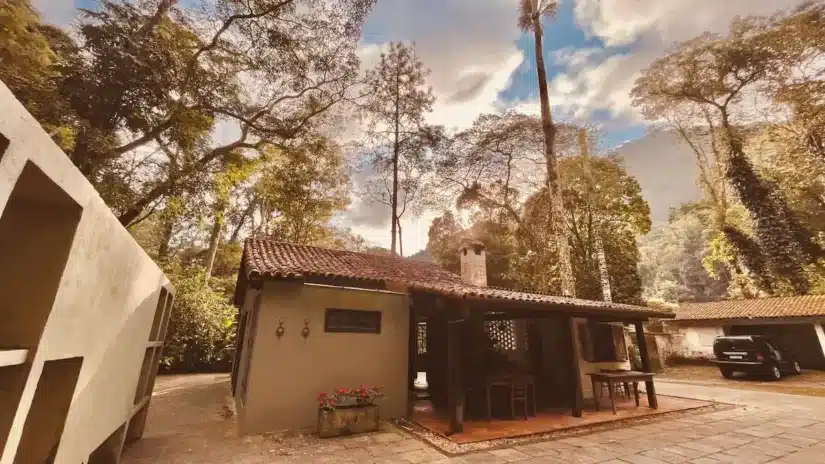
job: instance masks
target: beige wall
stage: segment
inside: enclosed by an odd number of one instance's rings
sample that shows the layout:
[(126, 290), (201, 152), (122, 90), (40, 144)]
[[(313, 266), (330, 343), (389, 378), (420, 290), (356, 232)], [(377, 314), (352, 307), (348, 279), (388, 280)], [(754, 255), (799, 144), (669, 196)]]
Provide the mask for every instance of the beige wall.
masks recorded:
[[(254, 347), (252, 353), (247, 401), (237, 401), (239, 424), (242, 434), (315, 427), (317, 416), (317, 393), (341, 387), (356, 387), (362, 384), (382, 386), (387, 394), (380, 402), (382, 418), (404, 416), (407, 399), (409, 312), (407, 295), (403, 294), (285, 282), (270, 282), (264, 284)], [(377, 310), (382, 312), (381, 334), (324, 333), (324, 321), (326, 308)], [(275, 335), (279, 320), (283, 320), (285, 333), (280, 340)], [(299, 334), (307, 320), (310, 334), (306, 340)], [(255, 290), (247, 294), (245, 301), (254, 300)]]
[[(612, 362), (589, 362), (584, 360), (581, 355), (581, 350), (579, 350), (579, 361), (580, 373), (583, 395), (584, 399), (590, 399), (594, 398), (591, 379), (588, 373), (599, 372), (600, 369), (630, 369), (630, 361)], [(587, 320), (583, 318), (575, 318), (574, 321), (577, 326), (574, 335), (578, 347), (580, 345), (578, 325), (587, 323)]]
[[(128, 420), (132, 411), (136, 386), (161, 285), (168, 285), (168, 280), (122, 226), (94, 189), (35, 121), (14, 98), (6, 87), (0, 83), (0, 132), (12, 142), (0, 161), (0, 210), (4, 209), (17, 180), (28, 162), (32, 163), (65, 192), (82, 210), (52, 306), (39, 340), (32, 343), (26, 382), (15, 413), (11, 430), (0, 458), (0, 464), (13, 463), (22, 431), (45, 361), (81, 356), (83, 360), (55, 462), (84, 463), (92, 451)], [(11, 291), (35, 293), (41, 292), (40, 281), (31, 279), (18, 285)], [(7, 307), (3, 311), (26, 311), (24, 306)], [(41, 232), (59, 233), (60, 228), (50, 229), (46, 224)], [(47, 267), (51, 256), (40, 257)], [(4, 301), (12, 301), (6, 294)]]
[(715, 356), (713, 350), (713, 344), (716, 337), (725, 335), (722, 326), (677, 326), (675, 324), (667, 326), (673, 329), (673, 334), (671, 338), (670, 350), (672, 354), (681, 357), (691, 359), (713, 359)]

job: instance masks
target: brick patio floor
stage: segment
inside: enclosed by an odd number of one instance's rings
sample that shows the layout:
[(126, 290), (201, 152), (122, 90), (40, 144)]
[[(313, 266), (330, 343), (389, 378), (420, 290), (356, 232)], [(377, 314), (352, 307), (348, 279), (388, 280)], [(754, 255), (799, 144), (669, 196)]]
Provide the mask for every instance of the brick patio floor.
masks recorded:
[(324, 441), (311, 437), (284, 439), (276, 437), (235, 438), (232, 421), (221, 416), (221, 405), (226, 395), (226, 382), (203, 384), (188, 385), (153, 398), (145, 437), (124, 453), (124, 463), (361, 463), (601, 463), (755, 463), (772, 462), (786, 464), (825, 462), (825, 398), (820, 398), (662, 382), (657, 382), (657, 391), (662, 394), (737, 404), (742, 406), (735, 409), (660, 421), (573, 437), (451, 457), (445, 455), (401, 431), (389, 429), (377, 434)]

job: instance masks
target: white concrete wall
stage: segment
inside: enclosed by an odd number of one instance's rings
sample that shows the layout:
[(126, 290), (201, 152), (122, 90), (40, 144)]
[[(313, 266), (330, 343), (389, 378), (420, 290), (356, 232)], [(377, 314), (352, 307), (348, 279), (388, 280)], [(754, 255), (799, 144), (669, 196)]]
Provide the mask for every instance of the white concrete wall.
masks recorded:
[[(588, 374), (598, 372), (602, 369), (631, 369), (628, 355), (628, 361), (608, 362), (588, 362), (581, 357), (581, 349), (580, 350), (579, 364), (580, 372), (580, 376), (583, 394), (584, 399), (591, 399), (594, 397), (591, 378)], [(583, 318), (575, 318), (574, 321), (577, 327), (574, 332), (575, 342), (577, 346), (581, 347), (581, 343), (579, 339), (579, 334), (578, 325), (586, 324), (587, 320)]]
[(823, 355), (825, 355), (825, 328), (822, 323), (814, 323), (814, 327)]
[(14, 462), (17, 447), (44, 362), (53, 359), (82, 356), (83, 362), (55, 462), (76, 463), (86, 462), (90, 453), (127, 420), (132, 412), (136, 386), (161, 286), (169, 284), (167, 278), (120, 224), (98, 194), (5, 86), (0, 83), (0, 132), (12, 142), (0, 161), (0, 210), (4, 209), (17, 178), (28, 161), (32, 162), (69, 195), (83, 210), (52, 310), (46, 324), (36, 353), (30, 354), (31, 368), (0, 463), (10, 464)]
[(714, 359), (713, 347), (713, 343), (716, 337), (725, 335), (722, 326), (676, 326), (670, 325), (669, 327), (674, 331), (671, 339), (670, 350), (673, 355), (690, 359)]

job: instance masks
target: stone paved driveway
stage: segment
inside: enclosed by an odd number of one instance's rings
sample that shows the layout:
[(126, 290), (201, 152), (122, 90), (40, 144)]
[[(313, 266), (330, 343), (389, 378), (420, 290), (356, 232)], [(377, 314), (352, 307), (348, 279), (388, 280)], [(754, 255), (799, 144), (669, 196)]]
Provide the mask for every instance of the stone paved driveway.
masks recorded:
[[(124, 455), (124, 463), (146, 462), (333, 463), (500, 463), (509, 462), (532, 463), (700, 463), (825, 463), (825, 398), (820, 398), (662, 382), (657, 382), (657, 390), (662, 394), (717, 401), (741, 405), (735, 409), (646, 423), (635, 426), (562, 439), (450, 457), (401, 432), (389, 430), (378, 434), (318, 442), (311, 440), (290, 449), (288, 456), (271, 452), (281, 445), (261, 440), (252, 442), (229, 438), (227, 433), (215, 434), (211, 440), (186, 441), (186, 436), (166, 438), (165, 443), (188, 443), (187, 449), (176, 451), (152, 449), (152, 440), (164, 439), (163, 424), (153, 423), (152, 416), (144, 439)], [(178, 418), (181, 414), (181, 399), (174, 399), (184, 391), (177, 391), (152, 401), (156, 419), (163, 418), (163, 401), (169, 401)], [(224, 443), (214, 441), (220, 435), (228, 438)], [(183, 433), (196, 433), (190, 424)], [(222, 453), (209, 452), (217, 448), (222, 449)]]

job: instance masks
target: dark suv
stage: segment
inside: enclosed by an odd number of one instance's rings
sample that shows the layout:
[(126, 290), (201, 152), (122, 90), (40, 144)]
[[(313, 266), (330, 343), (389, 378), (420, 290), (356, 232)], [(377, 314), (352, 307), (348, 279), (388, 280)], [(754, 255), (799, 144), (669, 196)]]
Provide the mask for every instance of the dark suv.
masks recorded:
[(731, 378), (734, 372), (744, 372), (748, 374), (762, 374), (767, 375), (774, 380), (779, 380), (783, 374), (800, 374), (800, 366), (792, 354), (783, 349), (768, 337), (757, 335), (745, 335), (743, 336), (729, 336), (717, 337), (714, 342), (714, 353), (716, 357), (716, 362), (724, 378)]

